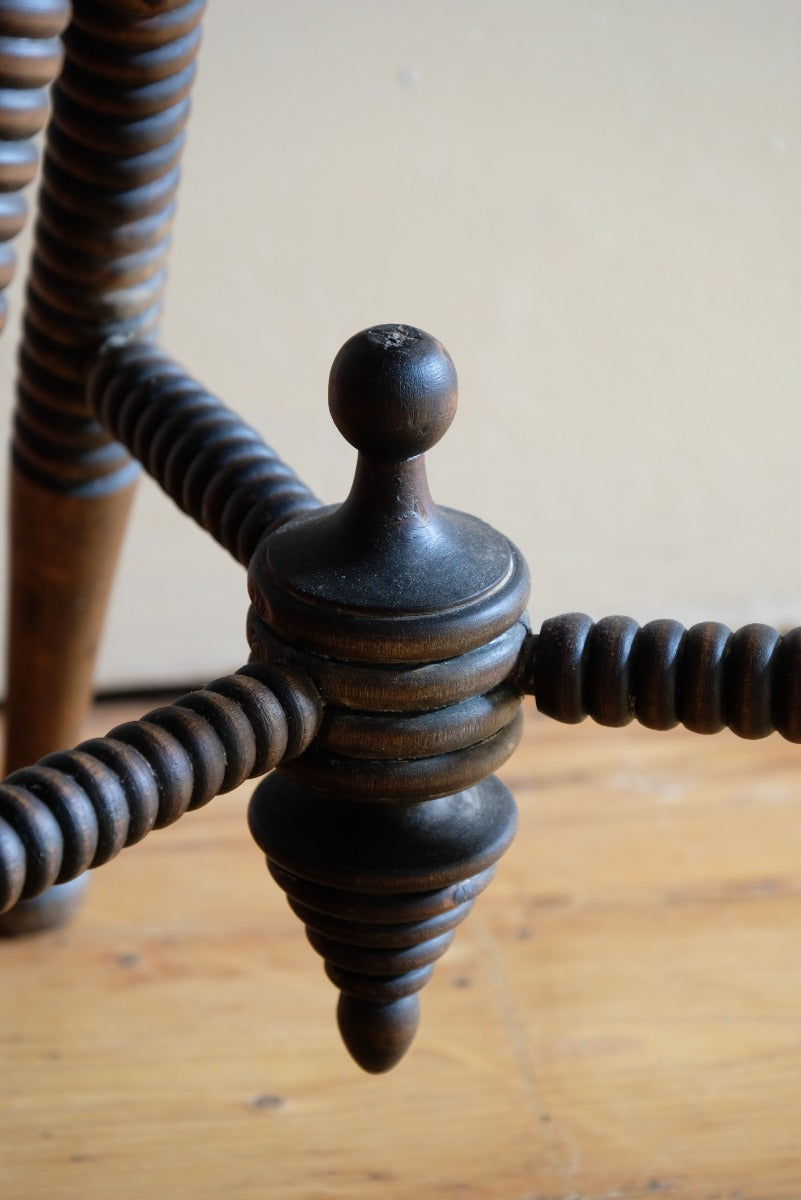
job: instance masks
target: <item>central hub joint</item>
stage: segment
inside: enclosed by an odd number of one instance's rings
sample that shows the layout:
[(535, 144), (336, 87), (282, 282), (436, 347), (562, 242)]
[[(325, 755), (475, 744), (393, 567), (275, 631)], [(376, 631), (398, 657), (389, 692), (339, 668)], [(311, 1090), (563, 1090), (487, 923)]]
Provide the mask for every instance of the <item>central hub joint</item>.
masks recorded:
[(418, 1022), (417, 994), (514, 833), (516, 815), (511, 795), (490, 773), (509, 757), (521, 735), (520, 695), (510, 681), (526, 632), (527, 568), (513, 545), (481, 520), (435, 505), (428, 488), (423, 454), (445, 434), (456, 409), (456, 374), (451, 359), (436, 339), (407, 325), (370, 328), (347, 342), (333, 362), (328, 405), (340, 431), (359, 451), (354, 483), (345, 503), (296, 518), (262, 540), (250, 563), (249, 639), (255, 659), (297, 663), (313, 678), (326, 705), (322, 725), (312, 746), (261, 784), (251, 807), (251, 830), (341, 993), (339, 1025), (353, 1056), (369, 1071), (386, 1070), (405, 1052)]

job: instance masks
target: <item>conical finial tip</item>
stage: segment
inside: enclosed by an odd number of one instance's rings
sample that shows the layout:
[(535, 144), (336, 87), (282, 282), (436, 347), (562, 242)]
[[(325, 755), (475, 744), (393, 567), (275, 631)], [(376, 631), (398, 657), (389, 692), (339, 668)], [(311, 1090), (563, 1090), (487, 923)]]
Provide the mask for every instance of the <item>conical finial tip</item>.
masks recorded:
[(420, 1015), (419, 999), (416, 993), (387, 1003), (367, 1001), (342, 993), (338, 1001), (337, 1016), (340, 1033), (347, 1049), (359, 1066), (368, 1073), (377, 1074), (387, 1072), (397, 1064), (409, 1048), (417, 1031)]

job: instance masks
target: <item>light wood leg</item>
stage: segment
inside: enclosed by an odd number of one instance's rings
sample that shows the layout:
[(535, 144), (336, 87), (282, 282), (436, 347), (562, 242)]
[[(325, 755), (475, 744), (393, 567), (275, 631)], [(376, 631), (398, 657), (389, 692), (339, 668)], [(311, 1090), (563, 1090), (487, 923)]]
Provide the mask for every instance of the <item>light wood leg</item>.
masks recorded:
[(79, 739), (83, 718), (91, 698), (93, 670), (112, 579), (133, 493), (133, 482), (98, 497), (64, 495), (30, 482), (18, 468), (12, 472), (11, 514), (10, 615), (8, 637), (8, 685), (6, 773), (33, 762), (53, 749), (68, 747)]
[(198, 0), (157, 0), (144, 5), (135, 0), (73, 0), (71, 22), (64, 35), (64, 67), (52, 89), (52, 111), (44, 149), (34, 247), (29, 267), (13, 447), (10, 586), (8, 770), (75, 742), (91, 691), (93, 665), (112, 577), (131, 497), (135, 466), (91, 416), (86, 400), (86, 372), (98, 348), (108, 340), (154, 338), (160, 313), (169, 240), (203, 6)]
[[(98, 497), (64, 495), (29, 481), (18, 467), (12, 471), (10, 541), (6, 773), (33, 762), (54, 749), (71, 746), (78, 740), (91, 697), (94, 665), (116, 562), (134, 489), (133, 481)], [(61, 925), (73, 916), (86, 887), (86, 876), (51, 888), (42, 896), (21, 903), (0, 918), (0, 935), (15, 936)]]

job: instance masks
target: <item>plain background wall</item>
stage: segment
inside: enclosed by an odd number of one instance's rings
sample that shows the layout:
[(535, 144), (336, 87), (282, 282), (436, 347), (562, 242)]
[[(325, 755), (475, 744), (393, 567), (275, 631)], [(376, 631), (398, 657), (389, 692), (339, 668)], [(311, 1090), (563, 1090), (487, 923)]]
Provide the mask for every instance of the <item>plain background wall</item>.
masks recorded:
[[(794, 0), (414, 0), (211, 0), (191, 123), (162, 340), (195, 375), (244, 414), (327, 502), (343, 497), (354, 456), (330, 424), (326, 406), (327, 371), (338, 346), (355, 330), (385, 320), (426, 327), (447, 345), (459, 369), (462, 405), (448, 437), (428, 457), (435, 498), (489, 520), (519, 543), (533, 568), (532, 621), (569, 609), (652, 617), (801, 624), (801, 559), (797, 551), (801, 365), (801, 4)], [(104, 684), (202, 680), (244, 662), (245, 574), (147, 483), (141, 488), (117, 586), (99, 677)], [(10, 407), (14, 356), (13, 329), (0, 347), (3, 403)]]

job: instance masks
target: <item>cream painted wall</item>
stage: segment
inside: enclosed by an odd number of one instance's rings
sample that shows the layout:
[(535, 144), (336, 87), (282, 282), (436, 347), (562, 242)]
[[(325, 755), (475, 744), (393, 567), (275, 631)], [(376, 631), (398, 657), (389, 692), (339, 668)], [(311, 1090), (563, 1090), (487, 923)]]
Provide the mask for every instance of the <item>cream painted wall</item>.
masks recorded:
[[(370, 323), (399, 320), (425, 327), (446, 342), (460, 372), (462, 406), (448, 438), (429, 456), (433, 491), (443, 502), (475, 512), (508, 533), (529, 557), (534, 581), (532, 620), (568, 609), (651, 617), (801, 623), (801, 557), (798, 553), (798, 456), (801, 443), (801, 3), (794, 0), (299, 0), (210, 0), (176, 233), (163, 341), (194, 373), (256, 425), (325, 500), (342, 498), (354, 459), (327, 419), (326, 382), (329, 362), (345, 337)], [(244, 661), (244, 574), (148, 484), (141, 489), (115, 597), (100, 675), (105, 683), (203, 679)], [(8, 397), (15, 350), (9, 337), (2, 346), (3, 392)]]

